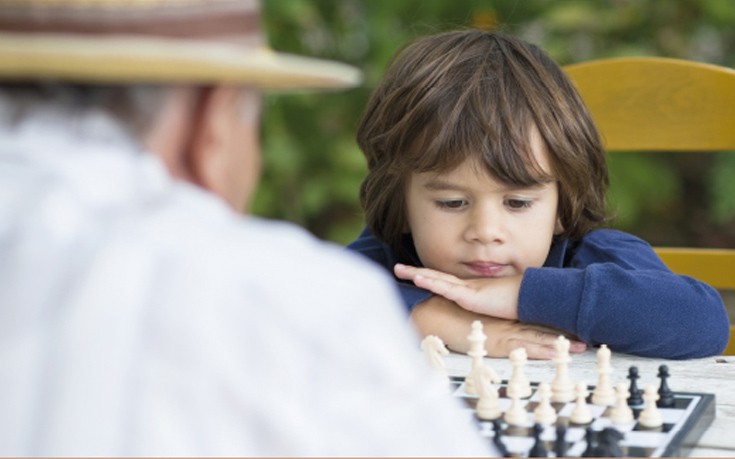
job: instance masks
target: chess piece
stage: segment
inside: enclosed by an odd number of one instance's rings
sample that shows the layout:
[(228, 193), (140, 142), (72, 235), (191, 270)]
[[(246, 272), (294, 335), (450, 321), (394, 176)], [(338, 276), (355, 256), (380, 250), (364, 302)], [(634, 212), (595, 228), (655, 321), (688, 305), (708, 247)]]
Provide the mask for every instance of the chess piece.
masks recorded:
[(493, 421), (494, 433), (493, 442), (498, 451), (498, 457), (509, 457), (510, 455), (505, 444), (502, 439), (502, 423), (499, 418)]
[(674, 400), (673, 393), (669, 387), (667, 381), (669, 376), (669, 370), (667, 365), (660, 365), (658, 375), (661, 381), (658, 391), (659, 398), (657, 402), (657, 406), (663, 408), (669, 408), (674, 406)]
[(516, 382), (509, 382), (508, 390), (507, 393), (511, 401), (510, 407), (506, 411), (503, 419), (508, 424), (514, 426), (522, 426), (526, 425), (527, 419), (527, 412), (521, 401), (519, 384)]
[(449, 380), (445, 362), (443, 356), (449, 355), (449, 352), (442, 340), (437, 335), (427, 335), (421, 342), (421, 349), (427, 357), (431, 366), (435, 369), (442, 379), (448, 382)]
[(595, 435), (594, 431), (591, 426), (588, 426), (585, 431), (585, 440), (586, 446), (584, 452), (582, 453), (582, 457), (602, 457), (598, 454), (595, 442)]
[[(479, 419), (484, 420), (492, 420), (500, 418), (502, 411), (499, 405), (499, 401), (497, 388), (491, 382), (491, 375), (486, 371), (477, 371), (475, 374), (475, 386), (478, 390), (479, 396), (476, 406), (476, 414)], [(484, 367), (488, 370), (490, 368)]]
[(548, 457), (548, 451), (547, 451), (543, 441), (540, 438), (541, 434), (543, 430), (543, 426), (539, 424), (534, 424), (533, 428), (534, 446), (529, 450), (528, 455), (530, 457)]
[(556, 428), (556, 437), (554, 443), (554, 453), (557, 458), (566, 457), (567, 453), (567, 449), (566, 434), (567, 430), (566, 425), (560, 424)]
[(631, 366), (627, 377), (630, 381), (630, 385), (628, 390), (629, 394), (628, 403), (629, 406), (637, 406), (642, 405), (643, 401), (641, 397), (641, 392), (637, 385), (637, 380), (640, 378), (637, 366)]
[(662, 426), (663, 422), (661, 413), (657, 407), (656, 402), (659, 398), (656, 388), (652, 385), (646, 386), (642, 397), (644, 401), (645, 405), (643, 409), (639, 414), (638, 419), (640, 426), (648, 428), (657, 428)]
[(480, 374), (487, 379), (490, 383), (499, 384), (503, 381), (500, 378), (497, 373), (484, 362), (484, 360), (481, 360), (475, 370), (475, 374)]
[(596, 449), (597, 451), (598, 457), (623, 457), (623, 453), (620, 444), (624, 434), (612, 427), (607, 427), (598, 433), (598, 444)]
[(613, 370), (610, 364), (611, 352), (606, 344), (602, 344), (597, 352), (597, 363), (598, 381), (593, 393), (591, 401), (594, 405), (611, 406), (615, 404), (615, 393), (611, 383), (609, 377)]
[(556, 373), (552, 383), (552, 402), (568, 403), (574, 399), (574, 386), (568, 374), (568, 365), (571, 360), (569, 353), (570, 342), (561, 334), (554, 343), (555, 349), (555, 355), (553, 360), (556, 365)]
[(586, 397), (588, 396), (588, 391), (585, 383), (578, 383), (576, 387), (576, 402), (572, 412), (570, 415), (570, 421), (575, 424), (589, 424), (592, 420), (592, 415), (586, 401)]
[(468, 336), (468, 341), (470, 342), (468, 354), (471, 358), (471, 369), (465, 380), (464, 391), (471, 395), (477, 395), (478, 393), (474, 385), (475, 379), (474, 374), (483, 364), (483, 359), (486, 354), (485, 346), (485, 342), (487, 338), (483, 331), (483, 325), (481, 321), (476, 320), (471, 323), (471, 332)]
[(625, 425), (633, 423), (634, 419), (633, 413), (627, 402), (629, 394), (627, 384), (622, 382), (615, 386), (616, 397), (616, 401), (615, 405), (612, 409), (610, 417), (612, 422), (617, 425)]
[(530, 383), (525, 373), (524, 367), (527, 362), (527, 353), (525, 348), (520, 347), (515, 349), (510, 352), (509, 357), (512, 367), (512, 373), (509, 382), (513, 382), (517, 383), (517, 387), (521, 398), (531, 397), (532, 391)]
[(546, 382), (541, 382), (538, 387), (537, 392), (539, 399), (538, 404), (534, 411), (534, 421), (539, 424), (546, 426), (552, 425), (556, 421), (557, 417), (556, 411), (550, 403), (552, 394), (550, 385)]

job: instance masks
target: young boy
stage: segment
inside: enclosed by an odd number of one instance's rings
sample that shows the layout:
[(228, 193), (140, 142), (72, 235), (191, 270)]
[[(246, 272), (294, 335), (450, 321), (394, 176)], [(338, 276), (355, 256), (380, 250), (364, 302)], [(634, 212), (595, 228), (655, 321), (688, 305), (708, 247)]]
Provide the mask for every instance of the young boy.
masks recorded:
[(472, 320), (482, 319), (487, 331), (489, 356), (505, 356), (515, 347), (524, 346), (532, 358), (548, 358), (553, 355), (553, 339), (561, 332), (577, 337), (570, 351), (581, 352), (588, 345), (607, 344), (616, 351), (661, 358), (691, 358), (720, 354), (728, 341), (728, 319), (719, 293), (700, 281), (671, 273), (646, 242), (623, 232), (599, 228), (607, 222), (605, 195), (609, 180), (602, 141), (581, 98), (558, 65), (535, 46), (503, 34), (472, 30), (443, 33), (422, 38), (402, 50), (396, 57), (370, 99), (356, 136), (370, 170), (360, 189), (368, 227), (349, 247), (393, 270), (412, 319), (423, 334), (437, 334), (454, 350), (465, 352), (467, 331)]

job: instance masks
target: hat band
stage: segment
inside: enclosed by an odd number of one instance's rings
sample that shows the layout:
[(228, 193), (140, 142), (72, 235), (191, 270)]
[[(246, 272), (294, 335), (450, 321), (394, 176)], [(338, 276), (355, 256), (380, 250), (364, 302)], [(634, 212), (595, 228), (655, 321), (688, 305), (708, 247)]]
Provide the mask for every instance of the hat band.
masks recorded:
[(131, 1), (124, 9), (117, 3), (115, 8), (105, 7), (103, 3), (80, 3), (73, 8), (54, 8), (53, 2), (40, 9), (33, 0), (22, 2), (0, 2), (0, 30), (8, 32), (89, 35), (123, 35), (154, 36), (171, 38), (214, 39), (225, 37), (230, 41), (234, 39), (241, 43), (258, 44), (262, 43), (259, 12), (253, 3), (248, 1), (186, 2), (153, 1), (137, 3)]

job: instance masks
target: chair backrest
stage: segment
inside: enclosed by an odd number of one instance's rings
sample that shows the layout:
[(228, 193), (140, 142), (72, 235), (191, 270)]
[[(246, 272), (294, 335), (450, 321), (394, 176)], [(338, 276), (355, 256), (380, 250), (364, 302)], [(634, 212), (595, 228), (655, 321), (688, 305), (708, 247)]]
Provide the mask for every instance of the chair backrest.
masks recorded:
[[(652, 57), (602, 59), (566, 66), (565, 70), (571, 78), (588, 106), (609, 151), (667, 151), (676, 152), (735, 151), (735, 70), (719, 66), (684, 60)], [(656, 251), (665, 263), (676, 273), (689, 275), (720, 289), (735, 290), (735, 250), (726, 248), (701, 249), (656, 247)], [(731, 327), (731, 340), (726, 354), (735, 355), (735, 327)]]

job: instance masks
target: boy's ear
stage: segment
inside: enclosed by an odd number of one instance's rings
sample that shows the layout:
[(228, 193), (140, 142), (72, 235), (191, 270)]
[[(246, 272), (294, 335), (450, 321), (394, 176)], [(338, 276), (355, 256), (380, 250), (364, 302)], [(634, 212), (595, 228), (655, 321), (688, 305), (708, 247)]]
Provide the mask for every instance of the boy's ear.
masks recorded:
[(563, 233), (564, 231), (564, 227), (561, 221), (560, 217), (557, 217), (555, 225), (554, 234), (555, 235), (559, 235)]

